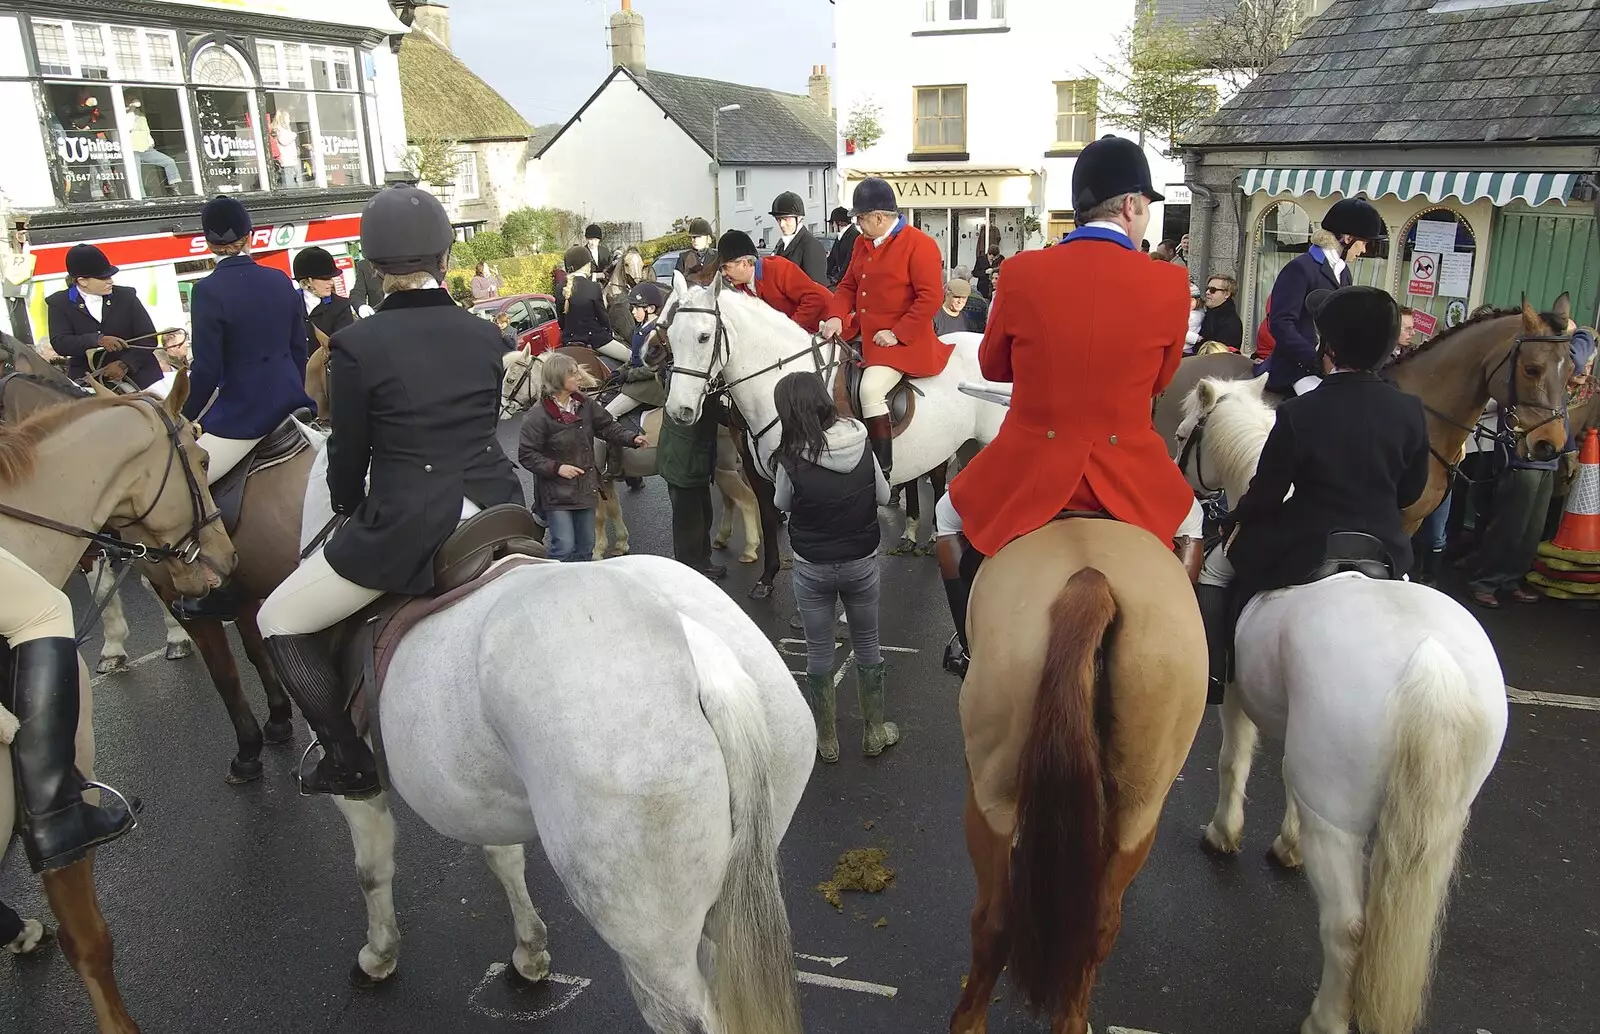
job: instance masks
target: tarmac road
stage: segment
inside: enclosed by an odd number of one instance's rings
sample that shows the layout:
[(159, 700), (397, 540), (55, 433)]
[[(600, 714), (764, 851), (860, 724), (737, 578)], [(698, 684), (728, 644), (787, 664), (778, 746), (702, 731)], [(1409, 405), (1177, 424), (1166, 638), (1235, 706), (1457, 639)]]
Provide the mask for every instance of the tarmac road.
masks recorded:
[[(131, 1010), (148, 1033), (555, 1032), (589, 1034), (644, 1031), (613, 956), (571, 906), (536, 846), (529, 851), (528, 885), (550, 929), (555, 971), (567, 978), (535, 992), (514, 992), (491, 971), (508, 959), (514, 941), (503, 897), (477, 850), (439, 838), (402, 806), (396, 901), (405, 939), (397, 978), (377, 991), (354, 991), (345, 982), (366, 925), (344, 824), (330, 804), (298, 797), (289, 773), (308, 740), (303, 727), (293, 746), (267, 748), (267, 777), (243, 788), (223, 784), (232, 732), (198, 659), (165, 662), (156, 607), (142, 588), (125, 586), (136, 668), (96, 682), (101, 777), (147, 801), (141, 830), (101, 854), (98, 886), (118, 946), (118, 976)], [(973, 885), (960, 831), (964, 778), (954, 681), (938, 668), (950, 627), (933, 559), (885, 557), (884, 636), (891, 654), (891, 711), (905, 739), (884, 757), (868, 762), (853, 749), (858, 727), (850, 676), (841, 685), (842, 763), (818, 767), (784, 846), (786, 894), (802, 971), (823, 977), (802, 987), (807, 1030), (824, 1034), (944, 1031), (968, 962), (967, 920)], [(1429, 1034), (1590, 1034), (1595, 1030), (1600, 887), (1594, 743), (1600, 743), (1600, 615), (1545, 604), (1486, 615), (1510, 683), (1520, 690), (1576, 696), (1584, 706), (1514, 705), (1506, 748), (1474, 815), (1434, 992)], [(1245, 855), (1219, 863), (1196, 848), (1215, 801), (1216, 718), (1209, 715), (1170, 802), (1152, 858), (1130, 892), (1122, 935), (1095, 996), (1095, 1028), (1164, 1034), (1293, 1033), (1313, 995), (1320, 965), (1314, 904), (1304, 876), (1274, 871), (1263, 857), (1282, 811), (1277, 755), (1270, 746), (1256, 766)], [(92, 1011), (57, 946), (36, 960), (0, 959), (0, 1031), (92, 1031)], [(848, 894), (837, 913), (814, 889), (842, 850), (883, 846), (897, 877), (883, 895)], [(636, 551), (667, 553), (670, 541), (665, 489), (655, 481), (624, 497)], [(745, 600), (756, 573), (729, 555), (729, 590), (777, 640), (792, 636), (786, 574), (770, 602)], [(43, 916), (46, 908), (18, 847), (0, 875), (0, 895), (26, 915)], [(1021, 1012), (1002, 982), (991, 1028), (997, 1034), (1047, 1029)], [(253, 671), (244, 676), (264, 713)]]

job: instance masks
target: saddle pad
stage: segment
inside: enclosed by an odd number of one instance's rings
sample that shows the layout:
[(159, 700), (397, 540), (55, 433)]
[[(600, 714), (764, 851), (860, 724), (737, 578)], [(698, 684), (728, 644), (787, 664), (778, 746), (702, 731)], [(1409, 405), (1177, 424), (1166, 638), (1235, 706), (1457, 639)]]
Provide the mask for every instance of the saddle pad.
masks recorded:
[[(250, 453), (210, 488), (211, 495), (223, 518), (224, 527), (230, 534), (236, 530), (241, 513), (244, 488), (249, 477), (255, 473), (283, 463), (297, 456), (308, 447), (309, 443), (296, 425), (294, 416), (290, 416), (259, 442)], [(311, 416), (305, 412), (308, 422)]]
[[(859, 420), (863, 419), (860, 404), (860, 382), (863, 368), (853, 363), (845, 363), (840, 368), (834, 383), (834, 401), (839, 412), (850, 414)], [(910, 382), (903, 378), (890, 393), (888, 401), (890, 412), (892, 438), (898, 438), (908, 427), (915, 414), (915, 393)]]

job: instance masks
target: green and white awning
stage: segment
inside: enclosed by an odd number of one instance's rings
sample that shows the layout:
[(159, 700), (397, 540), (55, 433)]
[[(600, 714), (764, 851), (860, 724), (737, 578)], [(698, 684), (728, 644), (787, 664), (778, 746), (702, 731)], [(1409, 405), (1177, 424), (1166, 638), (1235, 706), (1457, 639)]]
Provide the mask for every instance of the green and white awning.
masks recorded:
[(1581, 174), (1547, 172), (1300, 169), (1262, 168), (1246, 170), (1241, 180), (1245, 193), (1288, 194), (1295, 196), (1313, 194), (1322, 199), (1335, 194), (1347, 197), (1361, 195), (1373, 200), (1391, 195), (1404, 202), (1421, 196), (1436, 204), (1454, 196), (1464, 205), (1487, 198), (1500, 207), (1520, 199), (1535, 207), (1550, 201), (1567, 202)]

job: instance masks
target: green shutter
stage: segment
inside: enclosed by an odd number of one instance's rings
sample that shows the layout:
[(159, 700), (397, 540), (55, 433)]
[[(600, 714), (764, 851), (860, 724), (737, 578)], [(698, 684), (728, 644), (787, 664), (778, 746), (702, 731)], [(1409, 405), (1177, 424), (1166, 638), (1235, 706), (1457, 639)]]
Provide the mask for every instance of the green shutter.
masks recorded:
[(1522, 206), (1502, 208), (1496, 214), (1490, 246), (1490, 259), (1485, 302), (1500, 307), (1516, 307), (1525, 295), (1534, 308), (1547, 309), (1562, 292), (1570, 292), (1574, 315), (1580, 324), (1594, 325), (1596, 317), (1596, 294), (1600, 287), (1600, 239), (1597, 235), (1595, 215), (1552, 203), (1535, 210)]

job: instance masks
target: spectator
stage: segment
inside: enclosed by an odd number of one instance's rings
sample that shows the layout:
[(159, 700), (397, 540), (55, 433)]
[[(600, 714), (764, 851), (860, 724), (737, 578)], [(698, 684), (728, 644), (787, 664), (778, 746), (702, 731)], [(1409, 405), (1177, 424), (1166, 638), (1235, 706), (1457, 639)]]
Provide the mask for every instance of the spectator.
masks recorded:
[(711, 487), (714, 477), (719, 422), (725, 420), (721, 402), (709, 396), (703, 404), (700, 420), (691, 425), (681, 424), (666, 416), (662, 419), (658, 436), (657, 453), (658, 474), (667, 485), (670, 505), (674, 559), (714, 581), (720, 581), (728, 575), (726, 566), (712, 563), (711, 554), (711, 527), (713, 516)]
[(491, 300), (499, 296), (499, 292), (502, 282), (491, 270), (487, 261), (479, 261), (476, 266), (474, 275), (470, 281), (472, 300), (475, 304), (481, 302)]
[(830, 223), (837, 237), (828, 256), (827, 271), (829, 286), (836, 286), (848, 269), (855, 244), (860, 235), (848, 211), (843, 206), (835, 208), (830, 216)]
[(966, 315), (967, 305), (972, 295), (972, 285), (964, 279), (952, 278), (946, 285), (943, 302), (934, 317), (934, 333), (941, 338), (948, 334), (972, 331)]
[(1169, 239), (1163, 239), (1151, 253), (1152, 259), (1165, 262), (1172, 262), (1176, 255), (1177, 243)]
[(994, 298), (994, 277), (1004, 257), (998, 245), (991, 245), (979, 258), (974, 268), (974, 287), (987, 299)]
[(1415, 324), (1415, 311), (1412, 307), (1401, 306), (1401, 327), (1394, 355), (1396, 359), (1414, 348), (1416, 339)]
[(1200, 327), (1201, 342), (1216, 341), (1237, 352), (1242, 349), (1244, 329), (1235, 301), (1237, 282), (1235, 278), (1226, 274), (1213, 274), (1208, 279), (1203, 299), (1205, 314)]
[(1152, 249), (1151, 246), (1151, 242), (1147, 239), (1141, 240), (1140, 251), (1145, 254), (1150, 254)]
[(1205, 315), (1201, 292), (1197, 285), (1190, 283), (1190, 310), (1188, 320), (1188, 328), (1186, 334), (1186, 346), (1184, 350), (1186, 354), (1194, 354), (1197, 345), (1202, 341), (1201, 328)]

